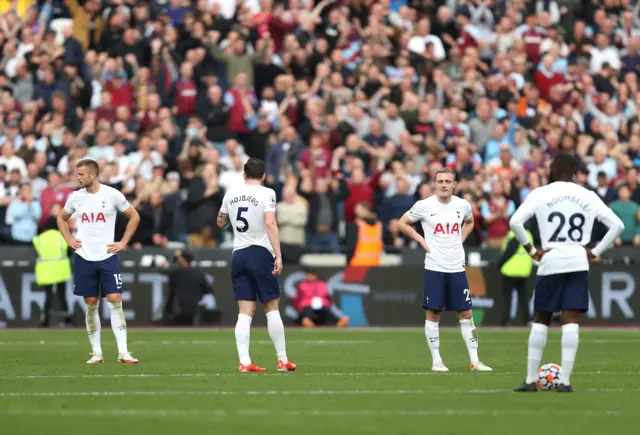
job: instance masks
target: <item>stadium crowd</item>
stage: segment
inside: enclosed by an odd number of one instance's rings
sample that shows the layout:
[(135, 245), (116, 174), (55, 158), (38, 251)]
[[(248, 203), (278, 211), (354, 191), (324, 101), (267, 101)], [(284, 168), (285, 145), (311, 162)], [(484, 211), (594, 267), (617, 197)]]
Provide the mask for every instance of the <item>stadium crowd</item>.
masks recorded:
[(640, 6), (630, 0), (212, 0), (10, 0), (0, 2), (0, 236), (5, 243), (28, 243), (60, 210), (74, 186), (74, 165), (87, 156), (100, 162), (102, 182), (122, 190), (143, 218), (133, 247), (183, 242), (193, 247), (215, 246), (229, 240), (214, 224), (225, 190), (242, 181), (242, 167), (249, 156), (266, 160), (267, 184), (277, 190), (279, 223), (283, 244), (338, 250), (344, 225), (353, 222), (356, 204), (369, 202), (385, 226), (387, 251), (399, 250), (407, 241), (398, 233), (397, 220), (417, 200), (433, 194), (432, 177), (443, 165), (456, 171), (459, 195), (472, 202), (476, 228), (467, 244), (499, 247), (508, 232), (508, 218), (531, 190), (548, 182), (548, 160), (561, 149), (573, 153), (583, 161), (577, 179), (598, 193), (625, 222), (626, 229), (618, 243), (640, 246), (638, 169), (640, 165)]

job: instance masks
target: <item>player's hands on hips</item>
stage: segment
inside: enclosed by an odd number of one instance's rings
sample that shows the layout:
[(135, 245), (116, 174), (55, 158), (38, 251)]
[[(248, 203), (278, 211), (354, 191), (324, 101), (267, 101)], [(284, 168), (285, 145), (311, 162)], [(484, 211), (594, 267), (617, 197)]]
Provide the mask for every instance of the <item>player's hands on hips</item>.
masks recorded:
[(126, 245), (122, 242), (115, 242), (107, 245), (108, 249), (108, 253), (117, 253), (126, 249)]
[(283, 269), (282, 260), (280, 257), (276, 257), (274, 261), (274, 269), (272, 273), (273, 276), (279, 276), (281, 273)]
[(585, 249), (587, 252), (588, 259), (594, 262), (599, 262), (600, 260), (600, 258), (595, 255), (590, 248), (586, 247), (585, 248)]
[(82, 243), (79, 239), (73, 238), (68, 242), (68, 246), (75, 250), (81, 249), (82, 245)]
[(428, 247), (423, 237), (419, 242), (420, 246), (428, 253), (430, 253), (430, 249)]
[(545, 249), (547, 250), (536, 250), (536, 251), (532, 256), (532, 257), (534, 260), (539, 262), (546, 253), (550, 251), (550, 249)]

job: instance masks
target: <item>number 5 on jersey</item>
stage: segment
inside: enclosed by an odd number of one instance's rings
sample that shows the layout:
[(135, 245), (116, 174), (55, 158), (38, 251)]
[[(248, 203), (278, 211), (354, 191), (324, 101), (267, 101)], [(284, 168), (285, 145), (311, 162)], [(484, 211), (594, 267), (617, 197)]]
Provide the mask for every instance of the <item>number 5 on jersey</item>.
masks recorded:
[[(247, 212), (250, 209), (247, 207), (239, 207), (237, 210), (236, 223), (236, 229), (239, 233), (243, 233), (248, 231), (249, 229), (249, 224), (246, 218), (242, 217), (243, 213)], [(238, 226), (237, 223), (239, 223), (240, 222), (244, 225), (242, 226)]]

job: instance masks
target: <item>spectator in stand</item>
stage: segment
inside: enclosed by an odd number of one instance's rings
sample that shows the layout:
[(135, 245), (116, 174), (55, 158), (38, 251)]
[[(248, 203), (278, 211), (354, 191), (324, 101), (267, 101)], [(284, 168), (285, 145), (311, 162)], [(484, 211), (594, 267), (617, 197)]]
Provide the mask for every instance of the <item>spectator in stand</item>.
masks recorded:
[(307, 243), (305, 230), (309, 216), (309, 202), (296, 192), (296, 185), (290, 182), (283, 190), (282, 195), (282, 201), (276, 205), (276, 212), (283, 255), (283, 259), (299, 257), (299, 253), (301, 253)]
[(31, 244), (32, 239), (37, 235), (38, 222), (41, 217), (41, 208), (40, 203), (32, 198), (32, 191), (30, 183), (22, 183), (20, 187), (18, 195), (9, 205), (6, 212), (6, 223), (11, 226), (11, 236), (15, 244)]
[(515, 211), (515, 206), (513, 202), (505, 198), (503, 186), (501, 182), (496, 180), (491, 183), (491, 194), (489, 199), (482, 204), (481, 211), (483, 219), (487, 225), (488, 239), (488, 246), (494, 248), (499, 249), (502, 245), (504, 239), (507, 235), (509, 231), (509, 219)]
[[(164, 185), (157, 168), (176, 172), (180, 184), (166, 200), (176, 217), (169, 239), (185, 232), (179, 214), (195, 213), (187, 195), (200, 189), (205, 165), (214, 165), (219, 181), (234, 177), (234, 156), (265, 158), (268, 185), (275, 190), (279, 201), (284, 184), (301, 185), (305, 169), (321, 178), (345, 179), (350, 194), (344, 204), (344, 219), (337, 213), (334, 224), (353, 222), (356, 203), (368, 201), (377, 215), (383, 212), (385, 200), (396, 194), (398, 165), (410, 183), (409, 195), (425, 196), (432, 173), (443, 165), (453, 167), (460, 179), (467, 178), (462, 195), (472, 195), (477, 207), (496, 178), (515, 205), (536, 185), (548, 183), (548, 162), (560, 149), (573, 154), (589, 168), (588, 181), (604, 195), (626, 179), (636, 197), (640, 149), (638, 65), (640, 61), (637, 10), (595, 2), (557, 1), (482, 1), (417, 2), (317, 1), (273, 5), (269, 2), (110, 2), (66, 0), (56, 2), (17, 2), (17, 13), (0, 14), (0, 145), (3, 149), (0, 165), (8, 166), (1, 181), (18, 168), (17, 180), (44, 178), (57, 167), (64, 181), (73, 183), (75, 163), (88, 155), (101, 160), (106, 181), (144, 206), (154, 185)], [(1, 189), (5, 201), (18, 190), (15, 180)], [(59, 26), (56, 18), (72, 18), (72, 26)], [(179, 191), (185, 192), (187, 208), (182, 209)], [(607, 173), (605, 183), (597, 184), (600, 171)], [(216, 201), (205, 202), (215, 217)]]
[[(2, 146), (2, 155), (0, 155), (0, 165), (4, 165), (9, 173), (17, 170), (21, 177), (27, 177), (27, 169), (25, 161), (21, 158), (15, 155), (14, 150), (14, 146), (12, 142), (6, 141)], [(8, 128), (18, 127), (18, 121), (13, 120), (6, 124)]]
[(622, 220), (625, 225), (625, 229), (621, 235), (615, 241), (616, 246), (631, 245), (636, 247), (640, 246), (640, 208), (637, 202), (631, 200), (631, 190), (627, 184), (622, 184), (618, 190), (618, 199), (609, 205), (610, 207), (618, 217)]
[(338, 210), (338, 203), (345, 200), (348, 195), (348, 188), (344, 180), (324, 178), (314, 179), (310, 171), (306, 170), (301, 172), (301, 181), (297, 191), (309, 203), (309, 215), (306, 228), (306, 245), (318, 252), (338, 253), (339, 249), (338, 225), (341, 219)]
[(215, 220), (223, 199), (224, 194), (219, 185), (219, 180), (215, 168), (211, 163), (204, 166), (201, 177), (195, 179), (190, 183), (186, 198), (183, 203), (187, 219), (187, 230), (189, 234), (191, 246), (195, 248), (206, 247), (212, 247), (217, 245), (220, 232), (215, 224)]

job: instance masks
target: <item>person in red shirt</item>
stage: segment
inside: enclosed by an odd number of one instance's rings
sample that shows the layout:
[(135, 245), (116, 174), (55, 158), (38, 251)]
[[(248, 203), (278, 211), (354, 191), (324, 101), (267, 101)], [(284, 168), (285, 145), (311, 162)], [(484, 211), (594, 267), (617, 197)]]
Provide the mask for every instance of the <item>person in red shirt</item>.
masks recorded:
[(75, 190), (75, 186), (67, 183), (63, 183), (62, 175), (59, 172), (54, 170), (49, 173), (48, 180), (49, 185), (42, 191), (40, 199), (42, 211), (41, 218), (39, 222), (39, 227), (42, 228), (50, 217), (50, 212), (54, 204), (58, 204), (63, 207), (66, 203), (68, 196)]
[(370, 179), (366, 179), (362, 160), (356, 159), (353, 165), (349, 182), (348, 181), (349, 196), (344, 203), (344, 208), (345, 220), (346, 224), (355, 222), (355, 209), (357, 204), (364, 202), (370, 204), (374, 204), (374, 194), (375, 190), (378, 186), (379, 180), (383, 171), (376, 172)]
[(480, 41), (477, 29), (470, 23), (470, 12), (465, 6), (456, 12), (456, 22), (459, 28), (459, 35), (456, 41), (456, 45), (460, 55), (464, 55), (466, 49), (471, 47), (476, 48), (480, 48)]
[(123, 72), (116, 72), (113, 77), (113, 79), (106, 84), (106, 89), (111, 95), (111, 101), (112, 107), (117, 107), (121, 105), (124, 105), (131, 108), (133, 97), (133, 90), (129, 82), (125, 82), (125, 78)]
[(332, 299), (326, 282), (319, 279), (318, 275), (310, 269), (305, 269), (305, 276), (306, 280), (298, 284), (296, 293), (292, 299), (291, 304), (299, 316), (298, 320), (300, 324), (306, 327), (314, 327), (317, 325), (326, 325), (330, 323), (334, 324), (340, 328), (346, 327), (349, 323), (349, 317), (342, 314), (335, 306)]
[(535, 74), (535, 82), (540, 92), (541, 97), (546, 101), (550, 101), (552, 98), (552, 90), (556, 85), (563, 84), (567, 82), (564, 74), (559, 72), (554, 72), (552, 68), (554, 60), (552, 54), (548, 54), (543, 57), (542, 62), (539, 66)]
[(188, 117), (194, 114), (198, 97), (198, 87), (194, 77), (194, 68), (192, 63), (188, 62), (184, 62), (180, 67), (180, 75), (178, 80), (173, 86), (170, 92), (170, 96), (173, 106), (172, 112), (176, 115), (176, 121), (180, 127), (184, 128), (187, 123)]
[(321, 136), (318, 134), (313, 134), (310, 139), (309, 147), (303, 150), (300, 156), (300, 161), (304, 169), (309, 169), (314, 180), (327, 178), (330, 177), (331, 153), (323, 145)]
[(546, 31), (541, 27), (537, 26), (538, 18), (535, 13), (529, 13), (526, 18), (526, 22), (516, 30), (516, 34), (524, 41), (527, 58), (531, 63), (535, 64), (539, 61), (541, 53), (540, 52), (540, 47), (542, 42), (546, 36)]

